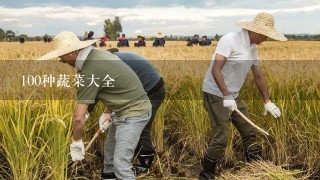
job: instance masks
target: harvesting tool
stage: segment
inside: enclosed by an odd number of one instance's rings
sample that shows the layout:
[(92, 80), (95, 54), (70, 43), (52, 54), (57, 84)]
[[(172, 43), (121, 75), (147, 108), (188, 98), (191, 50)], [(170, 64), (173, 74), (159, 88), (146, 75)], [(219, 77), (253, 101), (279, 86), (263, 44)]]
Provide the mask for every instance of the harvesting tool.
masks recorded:
[(234, 110), (243, 118), (251, 125), (258, 130), (264, 134), (268, 136), (270, 136), (270, 134), (258, 126), (253, 123), (253, 122), (237, 109)]

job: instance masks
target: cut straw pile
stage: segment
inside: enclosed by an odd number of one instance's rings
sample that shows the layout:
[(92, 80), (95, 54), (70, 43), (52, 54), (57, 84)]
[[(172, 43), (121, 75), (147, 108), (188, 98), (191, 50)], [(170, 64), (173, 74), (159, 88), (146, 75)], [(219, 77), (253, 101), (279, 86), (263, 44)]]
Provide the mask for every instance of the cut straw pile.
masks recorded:
[(248, 164), (247, 164), (242, 168), (240, 170), (234, 171), (225, 171), (216, 179), (223, 180), (231, 180), (229, 179), (236, 180), (265, 180), (269, 179), (276, 180), (287, 180), (302, 179), (306, 179), (306, 177), (301, 177), (303, 176), (301, 171), (297, 170), (292, 171), (283, 169), (279, 166), (277, 166), (270, 162), (258, 161)]

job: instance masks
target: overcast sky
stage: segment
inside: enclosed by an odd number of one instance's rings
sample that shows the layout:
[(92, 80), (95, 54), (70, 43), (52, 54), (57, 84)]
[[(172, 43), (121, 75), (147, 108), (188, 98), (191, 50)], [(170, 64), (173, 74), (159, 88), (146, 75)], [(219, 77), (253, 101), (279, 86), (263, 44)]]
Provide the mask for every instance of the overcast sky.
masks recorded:
[(58, 0), (54, 2), (42, 0), (0, 0), (0, 28), (6, 30), (10, 29), (19, 34), (26, 34), (30, 36), (47, 34), (54, 35), (64, 30), (72, 31), (81, 36), (86, 31), (94, 30), (96, 38), (102, 36), (104, 20), (116, 16), (120, 16), (121, 21), (124, 33), (128, 36), (134, 36), (138, 34), (149, 36), (153, 35), (156, 31), (161, 31), (168, 35), (186, 35), (191, 36), (196, 33), (202, 35), (207, 35), (224, 34), (231, 31), (237, 31), (240, 29), (234, 24), (240, 20), (248, 20), (253, 19), (256, 14), (260, 12), (268, 12), (273, 14), (275, 18), (275, 26), (278, 31), (288, 34), (309, 33), (316, 34), (320, 34), (320, 0), (244, 0), (240, 1), (232, 0), (182, 0), (178, 1), (168, 0), (119, 0), (115, 1), (97, 0), (86, 1), (80, 0)]

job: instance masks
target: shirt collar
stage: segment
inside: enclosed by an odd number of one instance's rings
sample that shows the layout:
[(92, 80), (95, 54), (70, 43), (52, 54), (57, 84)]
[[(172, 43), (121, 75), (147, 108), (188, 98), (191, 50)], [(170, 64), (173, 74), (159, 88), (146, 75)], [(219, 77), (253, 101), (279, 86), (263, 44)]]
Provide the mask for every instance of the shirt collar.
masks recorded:
[(75, 68), (80, 71), (81, 71), (83, 66), (84, 62), (89, 54), (93, 47), (91, 46), (89, 46), (85, 48), (80, 51), (77, 57), (75, 64)]
[(251, 49), (256, 47), (256, 44), (251, 44), (250, 41), (249, 34), (247, 30), (246, 29), (242, 29), (240, 33), (240, 36), (244, 46), (247, 48)]

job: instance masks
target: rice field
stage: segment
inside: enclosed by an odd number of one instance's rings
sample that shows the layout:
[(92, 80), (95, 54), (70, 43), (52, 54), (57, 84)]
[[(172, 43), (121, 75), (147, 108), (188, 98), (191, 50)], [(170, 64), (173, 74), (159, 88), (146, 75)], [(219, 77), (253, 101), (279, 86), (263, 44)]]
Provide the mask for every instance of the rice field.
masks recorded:
[[(75, 169), (71, 168), (71, 159), (69, 153), (69, 146), (72, 128), (72, 116), (75, 103), (76, 93), (76, 88), (46, 87), (41, 86), (33, 87), (22, 87), (23, 81), (23, 75), (43, 75), (49, 73), (54, 75), (65, 74), (73, 75), (77, 72), (68, 65), (57, 62), (35, 62), (34, 60), (51, 50), (51, 44), (41, 42), (11, 43), (0, 42), (0, 68), (1, 72), (0, 83), (0, 155), (0, 179), (99, 179), (102, 166), (103, 143), (106, 135), (100, 136), (86, 155), (86, 159)], [(279, 42), (267, 41), (258, 47), (260, 63), (268, 85), (271, 99), (278, 105), (282, 112), (281, 118), (275, 119), (269, 115), (263, 116), (263, 103), (254, 84), (253, 77), (249, 74), (240, 93), (250, 113), (250, 119), (272, 135), (268, 138), (259, 133), (259, 140), (263, 147), (263, 158), (268, 161), (264, 163), (245, 164), (241, 146), (241, 139), (238, 132), (232, 127), (229, 133), (229, 143), (224, 157), (218, 165), (219, 179), (300, 179), (319, 177), (320, 171), (320, 89), (320, 74), (318, 73), (320, 65), (320, 42), (307, 42), (299, 41)], [(186, 47), (186, 42), (168, 41), (163, 49), (151, 47), (152, 42), (147, 41), (147, 48), (121, 48), (120, 51), (128, 51), (137, 53), (147, 58), (158, 70), (162, 75), (166, 83), (167, 96), (165, 101), (159, 110), (153, 125), (153, 139), (157, 152), (157, 157), (150, 172), (138, 179), (196, 179), (200, 170), (200, 160), (213, 134), (207, 114), (203, 106), (201, 89), (202, 81), (217, 43), (213, 42), (213, 46), (205, 47)], [(86, 123), (84, 139), (88, 143), (98, 127), (98, 120), (103, 107), (100, 103)], [(109, 42), (105, 49), (116, 46), (116, 42)]]

